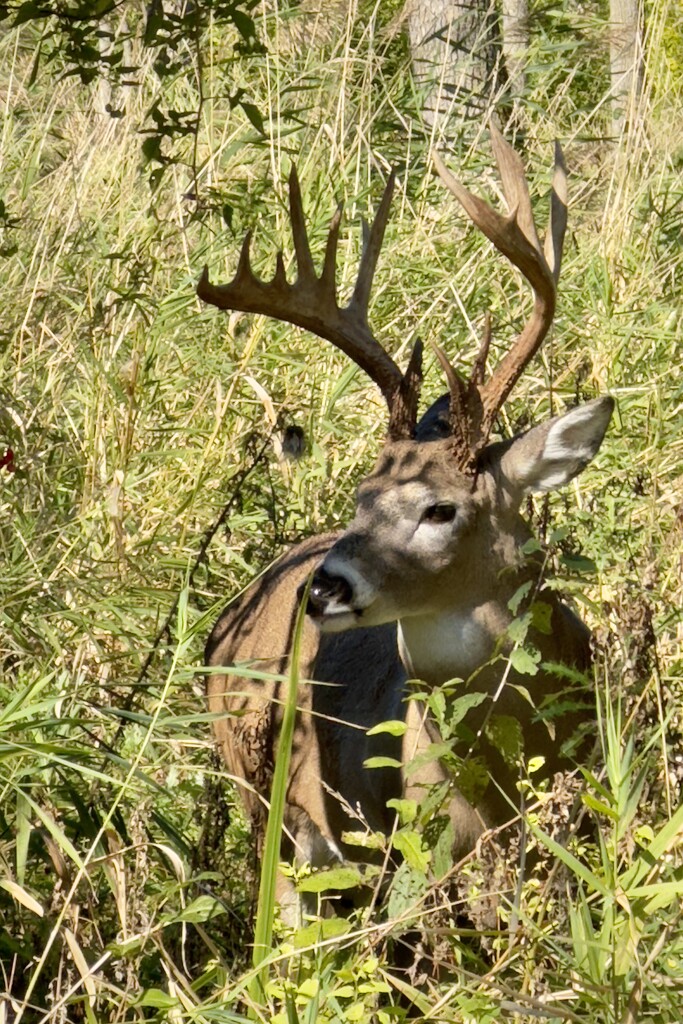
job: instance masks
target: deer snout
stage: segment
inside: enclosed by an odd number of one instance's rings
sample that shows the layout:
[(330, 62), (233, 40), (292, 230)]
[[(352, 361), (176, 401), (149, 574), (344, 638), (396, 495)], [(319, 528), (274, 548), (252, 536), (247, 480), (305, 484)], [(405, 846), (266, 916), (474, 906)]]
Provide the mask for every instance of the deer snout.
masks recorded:
[(349, 611), (353, 595), (351, 584), (346, 578), (329, 574), (323, 567), (315, 572), (310, 588), (307, 609), (307, 613), (315, 618), (328, 614), (332, 611), (340, 610)]

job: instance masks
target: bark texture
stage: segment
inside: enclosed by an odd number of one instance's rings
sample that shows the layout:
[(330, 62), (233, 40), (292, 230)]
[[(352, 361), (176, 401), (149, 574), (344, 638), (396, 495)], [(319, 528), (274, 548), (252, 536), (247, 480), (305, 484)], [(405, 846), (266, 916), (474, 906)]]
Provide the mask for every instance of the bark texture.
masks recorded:
[(632, 114), (641, 88), (642, 66), (642, 42), (640, 24), (641, 16), (639, 0), (610, 0), (610, 55), (611, 89), (613, 98), (612, 117), (612, 130), (615, 135), (621, 135)]
[(494, 84), (496, 56), (495, 47), (496, 12), (492, 0), (409, 0), (407, 19), (414, 74), (417, 85), (424, 92), (423, 111), (427, 123), (433, 124), (435, 120), (456, 113), (460, 116), (471, 117), (482, 116), (488, 108)]
[(529, 41), (529, 21), (528, 0), (502, 0), (501, 7), (501, 20), (502, 48), (510, 95), (515, 99), (523, 95), (526, 83), (525, 69), (528, 57)]

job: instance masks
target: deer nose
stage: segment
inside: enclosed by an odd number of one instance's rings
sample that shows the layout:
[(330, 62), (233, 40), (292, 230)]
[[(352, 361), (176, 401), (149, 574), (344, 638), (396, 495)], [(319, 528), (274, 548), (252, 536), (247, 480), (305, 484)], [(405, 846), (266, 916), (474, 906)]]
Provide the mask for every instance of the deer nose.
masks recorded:
[(350, 606), (353, 595), (351, 584), (345, 577), (331, 575), (321, 568), (314, 575), (310, 588), (307, 612), (313, 615), (325, 613), (330, 604)]

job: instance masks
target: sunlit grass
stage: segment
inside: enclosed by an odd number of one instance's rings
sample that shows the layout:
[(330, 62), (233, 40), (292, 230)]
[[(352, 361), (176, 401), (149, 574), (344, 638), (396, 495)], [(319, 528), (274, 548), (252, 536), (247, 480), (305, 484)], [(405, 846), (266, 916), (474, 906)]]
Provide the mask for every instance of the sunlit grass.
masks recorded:
[[(205, 261), (217, 280), (232, 277), (243, 231), (255, 225), (254, 266), (267, 277), (279, 247), (292, 264), (284, 186), (292, 158), (297, 162), (314, 244), (320, 247), (338, 198), (347, 201), (339, 258), (342, 295), (354, 277), (360, 245), (360, 218), (373, 212), (390, 166), (398, 167), (397, 191), (370, 314), (378, 335), (402, 365), (416, 336), (437, 341), (464, 363), (476, 349), (485, 310), (493, 309), (495, 356), (519, 328), (530, 305), (523, 285), (466, 223), (429, 171), (430, 134), (421, 127), (401, 43), (392, 43), (377, 11), (344, 17), (304, 53), (292, 41), (298, 14), (268, 13), (269, 51), (260, 59), (220, 61), (221, 39), (205, 69), (203, 120), (199, 139), (169, 142), (170, 164), (152, 191), (138, 132), (160, 87), (151, 70), (125, 97), (125, 117), (111, 120), (75, 79), (32, 74), (35, 42), (26, 26), (2, 37), (3, 322), (0, 326), (0, 455), (11, 446), (17, 471), (0, 470), (0, 662), (0, 881), (2, 985), (30, 1019), (59, 1019), (63, 1009), (95, 1019), (243, 1019), (249, 973), (254, 869), (242, 814), (229, 785), (217, 789), (201, 678), (193, 674), (216, 611), (289, 542), (350, 519), (355, 481), (370, 467), (383, 435), (385, 409), (367, 380), (324, 342), (260, 318), (228, 317), (198, 304), (192, 289)], [(680, 117), (680, 86), (666, 53), (671, 7), (659, 2), (649, 14), (646, 90), (628, 134), (608, 145), (603, 97), (585, 87), (596, 50), (577, 50), (572, 60), (552, 51), (551, 26), (544, 25), (523, 119), (533, 195), (548, 190), (553, 137), (562, 139), (571, 173), (570, 229), (556, 329), (501, 418), (507, 432), (580, 398), (610, 391), (618, 399), (618, 416), (598, 460), (552, 507), (553, 524), (571, 527), (566, 547), (592, 557), (598, 572), (572, 582), (605, 648), (609, 687), (624, 700), (624, 731), (649, 745), (648, 801), (635, 825), (655, 827), (678, 806), (680, 782), (674, 744), (681, 731), (681, 351), (680, 144), (670, 126)], [(529, 949), (513, 943), (482, 967), (465, 943), (451, 955), (465, 963), (456, 1010), (435, 981), (413, 996), (427, 1020), (474, 1018), (501, 1007), (543, 992), (570, 989), (595, 899), (585, 892), (573, 922), (528, 914)], [(372, 972), (383, 926), (363, 921), (357, 938), (303, 953), (298, 982), (272, 984), (255, 1017), (286, 1007), (291, 1019), (312, 1020), (331, 994), (344, 1021), (390, 1000)], [(669, 986), (681, 961), (680, 921), (668, 905), (661, 950), (649, 940), (630, 985), (641, 981), (655, 1019), (667, 1019)], [(456, 140), (450, 166), (470, 185), (491, 196), (497, 187), (483, 124)], [(290, 420), (305, 428), (309, 448), (301, 463), (283, 465), (271, 452), (269, 436)], [(224, 97), (246, 80), (267, 114), (265, 138)], [(196, 73), (191, 53), (167, 103), (196, 104)], [(580, 1012), (603, 1021), (612, 993), (586, 988)], [(427, 401), (443, 389), (438, 369), (428, 361)], [(228, 511), (203, 557), (202, 542)]]

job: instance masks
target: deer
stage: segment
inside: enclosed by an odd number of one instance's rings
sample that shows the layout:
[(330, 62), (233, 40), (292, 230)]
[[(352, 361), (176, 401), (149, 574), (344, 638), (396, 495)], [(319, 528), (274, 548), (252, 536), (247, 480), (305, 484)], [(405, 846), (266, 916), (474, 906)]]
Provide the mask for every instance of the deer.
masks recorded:
[[(296, 281), (289, 283), (281, 252), (271, 282), (256, 277), (249, 260), (250, 234), (246, 234), (233, 281), (215, 286), (205, 267), (196, 291), (200, 299), (221, 309), (263, 314), (308, 330), (346, 353), (379, 387), (389, 409), (388, 433), (373, 470), (358, 486), (355, 516), (345, 529), (305, 539), (277, 560), (221, 613), (206, 644), (207, 692), (216, 742), (231, 778), (236, 781), (257, 836), (264, 832), (285, 682), (299, 602), (310, 578), (300, 655), (300, 688), (284, 819), (283, 859), (323, 867), (370, 857), (348, 838), (360, 818), (368, 828), (390, 835), (396, 819), (387, 802), (400, 796), (423, 800), (426, 787), (441, 783), (448, 789), (445, 810), (452, 825), (454, 861), (472, 852), (485, 832), (503, 825), (519, 806), (520, 766), (540, 757), (547, 776), (574, 766), (566, 750), (577, 728), (591, 729), (591, 711), (575, 706), (551, 719), (542, 712), (549, 698), (560, 699), (568, 683), (560, 665), (586, 672), (591, 663), (590, 630), (554, 590), (544, 590), (539, 557), (524, 555), (533, 532), (519, 511), (528, 494), (564, 487), (596, 456), (615, 405), (609, 395), (588, 401), (502, 442), (489, 439), (504, 402), (543, 342), (553, 321), (567, 217), (567, 181), (562, 151), (556, 143), (550, 217), (544, 247), (539, 240), (522, 159), (494, 125), (491, 142), (509, 212), (505, 216), (466, 188), (434, 153), (435, 170), (475, 225), (525, 278), (533, 293), (533, 309), (519, 334), (487, 378), (491, 333), (489, 318), (468, 380), (435, 345), (449, 390), (418, 420), (422, 365), (422, 342), (416, 342), (404, 373), (373, 335), (368, 318), (369, 298), (389, 213), (395, 175), (390, 176), (371, 226), (364, 224), (364, 246), (350, 302), (341, 308), (336, 293), (336, 253), (342, 206), (332, 216), (321, 272), (316, 273), (306, 229), (300, 188), (295, 168), (289, 179), (289, 207), (297, 270)], [(479, 792), (468, 792), (438, 759), (428, 757), (410, 777), (399, 767), (366, 768), (366, 759), (384, 755), (403, 765), (439, 741), (438, 729), (419, 700), (407, 699), (409, 679), (434, 688), (454, 679), (463, 692), (477, 695), (466, 718), (464, 759), (474, 751), (488, 767), (487, 782)], [(532, 624), (529, 636), (540, 657), (536, 674), (520, 676), (501, 655), (510, 650), (511, 603), (524, 587), (543, 598), (546, 623)], [(488, 729), (493, 714), (518, 721), (524, 750), (514, 764), (500, 752)], [(292, 879), (281, 876), (277, 893), (284, 917), (293, 922), (298, 904)], [(406, 723), (401, 737), (374, 729), (387, 719)], [(242, 665), (272, 674), (266, 680), (241, 673)]]

